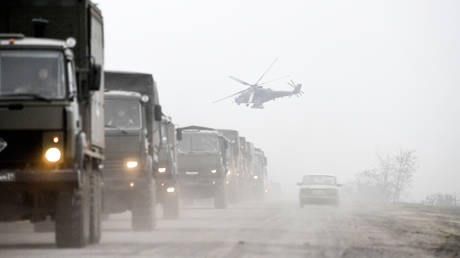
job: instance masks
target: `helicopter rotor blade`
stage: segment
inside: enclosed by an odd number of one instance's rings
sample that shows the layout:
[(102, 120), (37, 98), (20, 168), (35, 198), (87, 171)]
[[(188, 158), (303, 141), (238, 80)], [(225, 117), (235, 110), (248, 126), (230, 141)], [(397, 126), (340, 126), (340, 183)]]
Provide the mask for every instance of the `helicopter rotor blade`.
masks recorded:
[(291, 76), (289, 75), (284, 75), (286, 76), (279, 77), (275, 79), (268, 81), (258, 84), (259, 86), (262, 85), (268, 84), (273, 82), (286, 78)]
[(258, 85), (258, 84), (263, 78), (267, 73), (273, 66), (277, 61), (278, 59), (277, 57), (264, 72), (261, 76), (256, 82), (254, 85)]
[(230, 95), (214, 101), (211, 103), (216, 103), (232, 97), (238, 95), (247, 91), (252, 90), (252, 88), (247, 88), (247, 89), (240, 91)]
[(252, 86), (250, 87), (254, 86), (244, 81), (233, 76), (229, 76), (229, 78), (235, 81), (247, 86)]

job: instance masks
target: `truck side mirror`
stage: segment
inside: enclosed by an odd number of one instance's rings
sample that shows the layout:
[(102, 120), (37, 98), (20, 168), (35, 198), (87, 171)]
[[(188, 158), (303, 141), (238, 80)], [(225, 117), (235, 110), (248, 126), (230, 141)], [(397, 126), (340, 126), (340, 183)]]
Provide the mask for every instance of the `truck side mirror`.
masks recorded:
[(176, 137), (178, 141), (182, 141), (182, 130), (177, 129), (176, 132)]
[(155, 121), (162, 121), (162, 109), (161, 105), (155, 105), (154, 110), (154, 115)]
[(89, 76), (89, 90), (92, 91), (99, 91), (101, 86), (102, 67), (101, 66), (100, 64), (92, 64)]

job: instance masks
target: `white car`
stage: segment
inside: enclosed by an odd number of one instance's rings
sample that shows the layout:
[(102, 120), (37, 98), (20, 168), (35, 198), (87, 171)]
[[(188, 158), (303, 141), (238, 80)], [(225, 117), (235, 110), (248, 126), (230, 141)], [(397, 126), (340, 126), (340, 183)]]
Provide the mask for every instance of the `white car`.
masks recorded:
[(338, 205), (340, 201), (339, 192), (339, 185), (335, 176), (326, 174), (310, 174), (303, 176), (302, 181), (296, 184), (300, 187), (299, 192), (299, 204), (301, 208), (306, 204), (313, 204), (324, 203), (329, 204)]

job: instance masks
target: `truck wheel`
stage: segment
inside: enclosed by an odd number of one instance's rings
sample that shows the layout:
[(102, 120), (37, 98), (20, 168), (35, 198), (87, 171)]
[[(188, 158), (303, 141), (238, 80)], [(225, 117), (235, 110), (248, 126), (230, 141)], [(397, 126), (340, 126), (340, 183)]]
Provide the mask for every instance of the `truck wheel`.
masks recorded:
[(167, 196), (167, 197), (163, 204), (163, 218), (166, 219), (178, 219), (179, 215), (179, 200), (177, 196), (177, 195), (173, 196)]
[(88, 243), (89, 239), (89, 199), (87, 187), (83, 186), (82, 189), (76, 189), (71, 192), (62, 192), (58, 194), (57, 206), (55, 222), (55, 235), (56, 245), (60, 248), (67, 248), (71, 247), (76, 248), (82, 248)]
[(214, 202), (214, 207), (217, 209), (226, 209), (228, 204), (228, 203), (225, 184), (224, 186), (223, 184), (217, 191), (215, 195)]
[(43, 233), (54, 232), (55, 230), (55, 228), (54, 221), (53, 221), (48, 218), (44, 221), (37, 222), (33, 224), (35, 233)]
[(156, 202), (154, 196), (154, 192), (153, 187), (150, 185), (145, 188), (139, 190), (136, 195), (133, 199), (132, 216), (132, 226), (133, 230), (138, 231), (150, 231), (154, 229), (156, 224)]
[(100, 173), (96, 172), (91, 177), (91, 195), (90, 218), (90, 243), (99, 243), (101, 238), (101, 226), (102, 200), (101, 177)]

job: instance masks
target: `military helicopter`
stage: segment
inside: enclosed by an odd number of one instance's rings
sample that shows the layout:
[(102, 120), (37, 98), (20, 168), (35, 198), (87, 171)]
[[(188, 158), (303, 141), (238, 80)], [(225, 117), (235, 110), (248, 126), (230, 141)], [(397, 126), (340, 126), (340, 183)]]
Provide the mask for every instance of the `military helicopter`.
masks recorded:
[(243, 104), (249, 107), (257, 109), (264, 109), (263, 103), (283, 97), (292, 96), (301, 96), (304, 92), (301, 90), (302, 84), (299, 83), (297, 84), (293, 81), (288, 82), (288, 85), (294, 89), (291, 91), (281, 91), (273, 90), (269, 88), (264, 88), (262, 85), (274, 82), (287, 77), (288, 76), (284, 76), (267, 82), (260, 83), (265, 76), (277, 61), (279, 59), (275, 59), (268, 68), (254, 84), (247, 83), (247, 82), (237, 78), (233, 76), (229, 76), (229, 78), (237, 82), (249, 87), (245, 89), (215, 101), (213, 103), (219, 102), (235, 96), (234, 100), (238, 105)]

